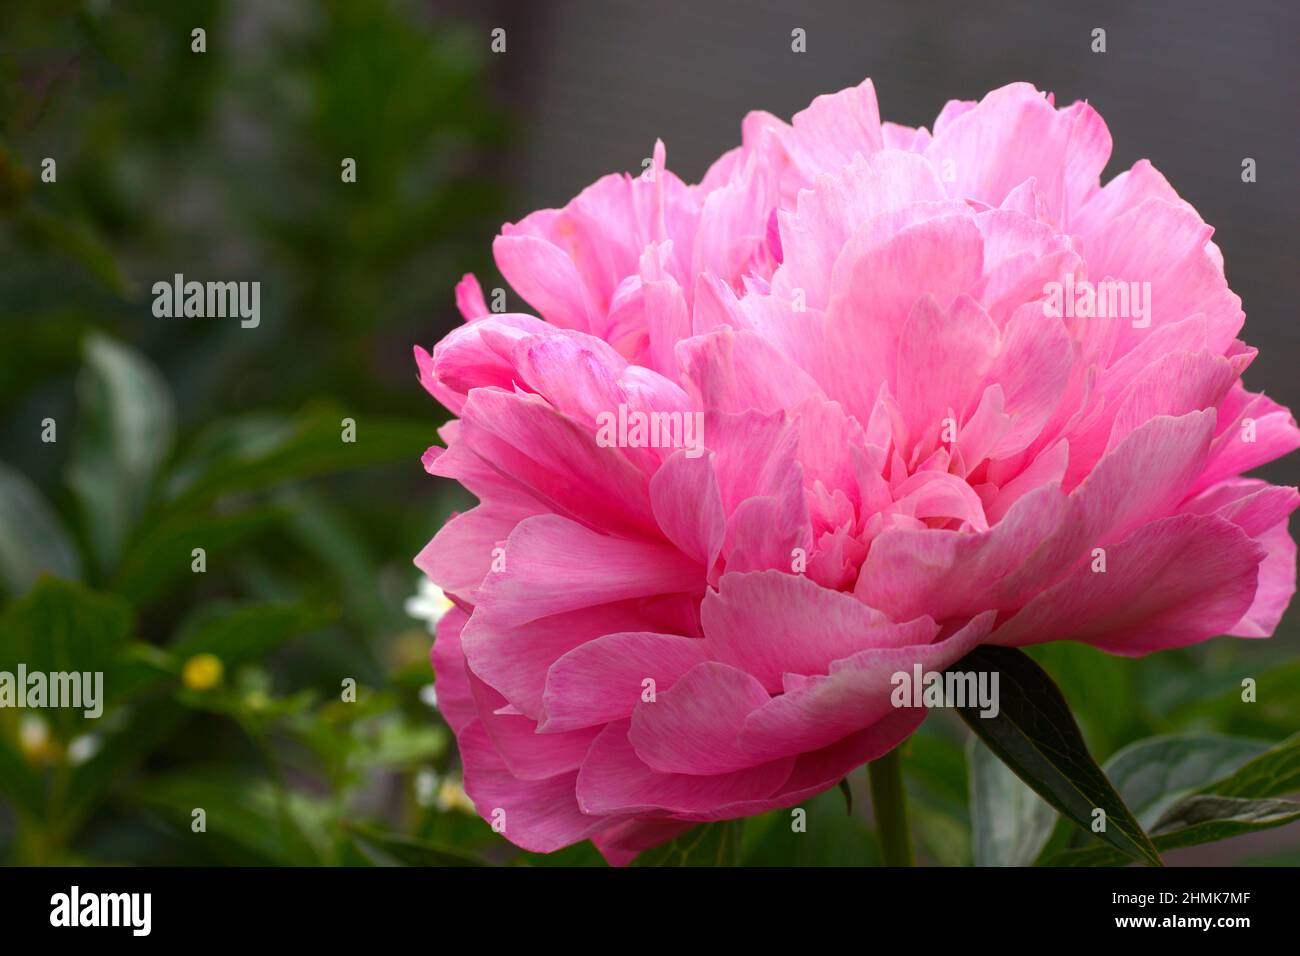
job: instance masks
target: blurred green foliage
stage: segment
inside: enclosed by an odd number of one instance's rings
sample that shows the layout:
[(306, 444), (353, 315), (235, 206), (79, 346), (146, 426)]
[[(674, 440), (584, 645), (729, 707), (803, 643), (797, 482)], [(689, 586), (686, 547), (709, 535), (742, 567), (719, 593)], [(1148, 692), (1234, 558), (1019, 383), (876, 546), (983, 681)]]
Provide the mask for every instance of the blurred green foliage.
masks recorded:
[[(464, 270), (482, 268), (505, 196), (495, 165), (512, 127), (490, 91), (483, 50), (462, 26), (435, 20), (425, 4), (360, 0), (275, 4), (211, 0), (122, 4), (27, 0), (0, 6), (0, 625), (0, 669), (103, 670), (108, 704), (98, 720), (74, 710), (0, 710), (0, 860), (28, 863), (369, 863), (394, 831), (501, 849), (504, 843), (465, 811), (450, 734), (421, 695), (430, 682), (427, 628), (402, 610), (419, 577), (410, 560), (460, 499), (418, 465), (444, 413), (416, 386), (411, 345), (435, 341), (454, 320), (451, 288)], [(261, 282), (261, 325), (245, 330), (236, 320), (155, 318), (150, 287), (173, 277)], [(356, 160), (356, 182), (341, 181), (343, 159)], [(206, 53), (192, 51), (193, 29), (206, 30)], [(355, 421), (356, 442), (341, 440), (343, 419)], [(206, 832), (193, 831), (194, 809), (204, 808)], [(356, 682), (355, 702), (344, 702), (346, 680)]]

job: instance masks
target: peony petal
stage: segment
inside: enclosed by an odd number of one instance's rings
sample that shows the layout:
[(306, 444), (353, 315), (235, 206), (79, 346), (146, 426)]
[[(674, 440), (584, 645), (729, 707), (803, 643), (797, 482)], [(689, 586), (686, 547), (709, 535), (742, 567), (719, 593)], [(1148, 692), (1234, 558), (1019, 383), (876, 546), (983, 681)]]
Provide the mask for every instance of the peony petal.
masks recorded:
[(531, 781), (521, 780), (512, 774), (480, 722), (475, 720), (458, 733), (458, 743), (464, 767), (464, 783), (466, 792), (483, 818), (503, 827), (500, 832), (516, 845), (530, 851), (547, 853), (587, 838), (615, 822), (608, 817), (590, 816), (581, 811), (575, 793), (579, 771)]
[(628, 739), (629, 721), (608, 724), (593, 744), (576, 782), (577, 799), (585, 814), (668, 812), (688, 817), (692, 814), (706, 814), (721, 805), (767, 798), (779, 791), (792, 772), (796, 760), (788, 757), (759, 764), (741, 771), (708, 776), (655, 772), (640, 759)]
[(512, 627), (500, 625), (482, 607), (476, 610), (461, 634), (465, 655), (474, 674), (493, 687), (522, 713), (536, 720), (544, 719), (544, 693), (548, 672), (556, 661), (574, 648), (608, 634), (643, 629), (664, 628), (667, 622), (650, 612), (643, 601), (624, 601), (550, 616)]
[(437, 634), (431, 653), (431, 663), (434, 671), (439, 710), (457, 734), (477, 717), (477, 708), (473, 695), (461, 643), (461, 635), (469, 616), (460, 607), (451, 607), (436, 625)]
[(642, 761), (657, 772), (705, 775), (709, 776), (746, 769), (756, 763), (738, 744), (737, 738), (747, 716), (770, 699), (769, 694), (757, 680), (745, 671), (717, 662), (705, 661), (691, 668), (651, 703), (641, 703), (632, 714), (628, 738)]
[(548, 671), (543, 702), (542, 732), (548, 733), (598, 725), (629, 718), (646, 692), (646, 680), (652, 681), (651, 689), (657, 694), (670, 688), (687, 672), (707, 659), (704, 641), (680, 636), (642, 632), (612, 633), (577, 646), (556, 660)]
[(1050, 484), (1023, 496), (999, 523), (979, 535), (947, 530), (893, 530), (882, 533), (873, 543), (855, 589), (862, 600), (900, 620), (928, 614), (939, 620), (973, 615), (984, 609), (1015, 610), (1063, 573), (1080, 557), (1086, 540), (1084, 527), (1076, 505)]
[(925, 672), (943, 670), (969, 652), (987, 636), (993, 624), (994, 612), (985, 612), (947, 639), (931, 644), (868, 649), (833, 663), (828, 676), (804, 678), (747, 717), (739, 743), (758, 760), (819, 749), (886, 718), (894, 709), (890, 700), (894, 673), (912, 674), (917, 665)]
[(1162, 416), (1152, 419), (1137, 428), (1120, 442), (1073, 492), (1072, 496), (1079, 504), (1088, 540), (1104, 544), (1121, 539), (1141, 524), (1168, 512), (1182, 498), (1204, 466), (1215, 418), (1213, 410), (1192, 412), (1177, 418)]
[(700, 564), (706, 571), (712, 569), (722, 548), (726, 527), (722, 498), (713, 464), (713, 455), (689, 457), (686, 450), (677, 450), (657, 471), (650, 481), (650, 495), (656, 521), (666, 537), (687, 556)]
[(507, 540), (504, 551), (504, 569), (490, 572), (478, 593), (479, 604), (499, 626), (514, 627), (544, 617), (630, 598), (696, 590), (703, 586), (703, 569), (670, 545), (599, 534), (558, 515), (538, 515), (520, 522)]
[(1288, 524), (1285, 520), (1256, 537), (1256, 542), (1268, 551), (1259, 567), (1258, 585), (1254, 601), (1238, 623), (1227, 631), (1229, 635), (1252, 638), (1272, 636), (1296, 589), (1296, 544), (1288, 530)]
[(571, 259), (553, 244), (537, 236), (513, 233), (509, 226), (493, 243), (494, 258), (501, 273), (515, 290), (550, 323), (559, 327), (588, 331), (598, 319), (599, 312)]
[(709, 656), (753, 674), (770, 693), (780, 692), (784, 673), (827, 674), (833, 662), (870, 648), (898, 647), (929, 643), (939, 630), (927, 616), (901, 625), (848, 594), (828, 590), (803, 577), (773, 570), (752, 573), (723, 575), (718, 590), (708, 593), (700, 610)]
[(991, 635), (990, 644), (1021, 645), (1068, 639), (1089, 643), (1111, 653), (1133, 656), (1194, 643), (1229, 630), (1248, 611), (1256, 592), (1258, 567), (1264, 551), (1237, 526), (1216, 516), (1178, 515), (1147, 523), (1119, 543), (1105, 547), (1105, 572), (1094, 571), (1095, 561), (1078, 566), (1070, 575), (1038, 596)]
[(829, 371), (832, 396), (861, 421), (867, 420), (880, 383), (891, 380), (903, 326), (915, 302), (925, 294), (932, 297), (940, 310), (948, 310), (957, 296), (973, 287), (981, 275), (982, 239), (970, 216), (954, 215), (932, 219), (895, 231), (882, 240), (874, 219), (848, 241), (835, 264), (827, 321), (827, 350), (833, 364)]

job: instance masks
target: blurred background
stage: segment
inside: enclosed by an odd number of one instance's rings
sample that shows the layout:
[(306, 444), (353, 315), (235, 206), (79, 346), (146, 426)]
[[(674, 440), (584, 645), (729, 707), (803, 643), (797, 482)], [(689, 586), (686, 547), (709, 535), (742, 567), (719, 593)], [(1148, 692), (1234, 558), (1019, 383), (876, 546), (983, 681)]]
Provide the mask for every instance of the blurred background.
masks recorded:
[[(507, 3), (410, 0), (5, 0), (0, 18), (0, 669), (104, 669), (110, 701), (100, 721), (67, 711), (0, 711), (0, 860), (11, 863), (317, 864), (598, 863), (589, 845), (544, 858), (516, 851), (468, 811), (452, 738), (437, 713), (427, 658), (436, 600), (419, 596), (411, 558), (466, 497), (424, 474), (418, 459), (447, 415), (416, 384), (411, 345), (431, 345), (458, 321), (451, 288), (466, 270), (498, 287), (489, 246), (501, 223), (567, 200), (606, 171), (639, 171), (656, 138), (666, 141), (669, 167), (690, 182), (737, 140), (743, 113), (760, 107), (787, 118), (816, 95), (874, 78), (883, 119), (928, 126), (948, 98), (972, 99), (1015, 79), (1096, 105), (1116, 142), (1106, 179), (1147, 156), (1212, 225), (1248, 317), (1244, 338), (1261, 350), (1245, 381), (1291, 407), (1299, 406), (1296, 241), (1300, 8), (1284, 2), (1000, 3), (995, 11), (960, 3), (701, 1)], [(1270, 643), (1226, 641), (1133, 662), (1066, 645), (1034, 652), (1064, 689), (1099, 760), (1151, 733), (1214, 731), (1275, 740), (1300, 727), (1296, 610)], [(924, 859), (945, 865), (971, 862), (967, 767), (961, 725), (936, 718), (907, 746), (915, 821)], [(878, 857), (863, 804), (833, 792), (811, 802), (809, 834), (793, 835), (771, 815), (745, 826), (744, 862), (864, 864)], [(150, 286), (174, 276), (261, 282), (261, 320), (155, 318)], [(1298, 862), (1284, 832), (1171, 855), (1172, 862)], [(1261, 681), (1257, 707), (1232, 706), (1243, 675)], [(1294, 457), (1263, 472), (1275, 482), (1300, 482)], [(806, 30), (806, 53), (791, 52), (792, 29)], [(342, 159), (356, 159), (356, 182), (341, 182)], [(1242, 183), (1242, 159), (1256, 160), (1257, 182)], [(1092, 53), (1093, 29), (1106, 30), (1106, 53)], [(505, 52), (490, 50), (492, 29), (505, 29)], [(355, 421), (356, 442), (339, 440), (343, 419)], [(205, 52), (192, 50), (194, 28), (205, 30)]]

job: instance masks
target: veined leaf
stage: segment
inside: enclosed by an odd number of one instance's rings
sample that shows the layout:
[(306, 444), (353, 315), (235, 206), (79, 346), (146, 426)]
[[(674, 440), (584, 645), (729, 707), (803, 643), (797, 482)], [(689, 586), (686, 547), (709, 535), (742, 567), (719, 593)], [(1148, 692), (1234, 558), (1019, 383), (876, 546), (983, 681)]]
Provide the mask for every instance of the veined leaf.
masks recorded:
[[(1160, 850), (1169, 850), (1202, 844), (1284, 825), (1300, 818), (1300, 804), (1274, 798), (1300, 788), (1300, 735), (1296, 735), (1243, 764), (1230, 775), (1180, 799), (1164, 812), (1152, 829), (1159, 832), (1152, 839)], [(1045, 862), (1050, 866), (1111, 866), (1126, 862), (1108, 847), (1093, 846), (1061, 852)]]
[(1221, 780), (1203, 787), (1199, 792), (1229, 797), (1265, 798), (1300, 790), (1300, 734), (1295, 734), (1246, 763), (1229, 776)]
[(1153, 827), (1164, 811), (1185, 795), (1204, 786), (1207, 782), (1221, 779), (1271, 747), (1268, 741), (1209, 734), (1203, 735), (1186, 734), (1154, 737), (1136, 742), (1116, 753), (1106, 763), (1105, 772), (1144, 827)]
[(989, 749), (1050, 805), (1087, 832), (1091, 832), (1095, 810), (1105, 811), (1105, 829), (1098, 835), (1130, 857), (1158, 865), (1162, 864), (1155, 847), (1088, 751), (1068, 705), (1048, 675), (1024, 653), (1016, 649), (990, 646), (978, 648), (952, 667), (953, 671), (998, 673), (1000, 686), (1000, 707), (996, 717), (981, 718), (979, 705), (957, 708), (960, 715)]
[[(1152, 830), (1158, 835), (1167, 835), (1180, 845), (1191, 845), (1236, 835), (1235, 828), (1262, 829), (1282, 825), (1300, 818), (1300, 803), (1276, 798), (1246, 799), (1220, 796), (1212, 794), (1198, 794), (1187, 798), (1169, 809)], [(1213, 835), (1216, 829), (1223, 831), (1223, 836)], [(1205, 828), (1204, 834), (1198, 828)]]

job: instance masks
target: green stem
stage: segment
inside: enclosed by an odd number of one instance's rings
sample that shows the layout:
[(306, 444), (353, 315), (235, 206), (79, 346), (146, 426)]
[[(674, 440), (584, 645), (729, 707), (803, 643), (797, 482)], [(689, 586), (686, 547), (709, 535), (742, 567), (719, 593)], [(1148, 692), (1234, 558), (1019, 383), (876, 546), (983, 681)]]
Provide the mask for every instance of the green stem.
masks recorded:
[(912, 866), (914, 861), (902, 774), (900, 747), (869, 763), (868, 769), (871, 797), (884, 864), (888, 866)]

